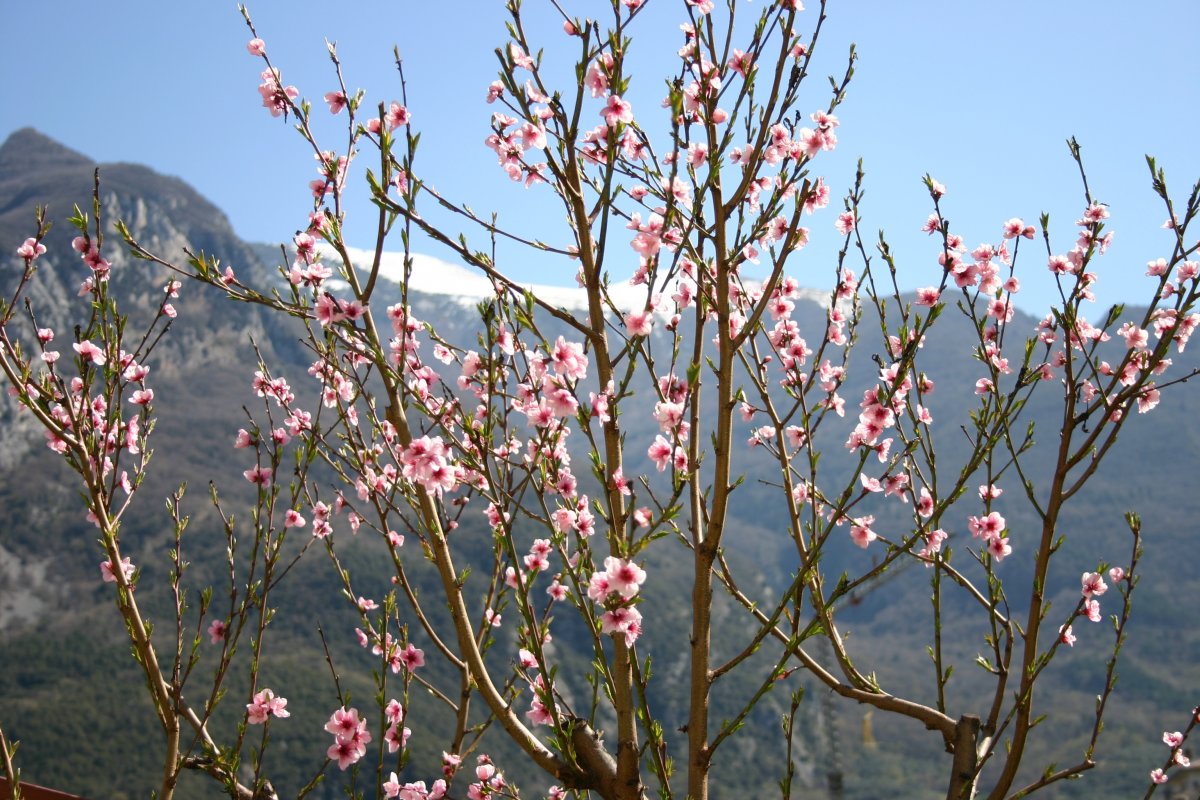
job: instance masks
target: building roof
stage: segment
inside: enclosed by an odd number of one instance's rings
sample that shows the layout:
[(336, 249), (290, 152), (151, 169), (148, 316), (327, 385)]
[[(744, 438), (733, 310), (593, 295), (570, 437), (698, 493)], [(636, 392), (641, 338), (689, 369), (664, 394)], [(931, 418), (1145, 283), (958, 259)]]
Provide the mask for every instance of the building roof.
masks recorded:
[[(22, 781), (20, 787), (22, 800), (84, 800), (79, 796)], [(0, 795), (8, 796), (11, 791), (11, 785), (7, 778), (0, 776)]]

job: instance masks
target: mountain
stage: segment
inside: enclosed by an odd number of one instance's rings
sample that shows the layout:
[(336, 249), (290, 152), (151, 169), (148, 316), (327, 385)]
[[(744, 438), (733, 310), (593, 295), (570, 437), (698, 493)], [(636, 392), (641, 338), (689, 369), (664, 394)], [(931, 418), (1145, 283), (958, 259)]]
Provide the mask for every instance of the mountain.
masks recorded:
[[(29, 779), (95, 797), (145, 797), (154, 785), (157, 733), (107, 587), (99, 582), (94, 529), (84, 520), (73, 478), (44, 446), (39, 430), (3, 395), (0, 404), (0, 649), (0, 727), (23, 744), (18, 758)], [(1124, 557), (1129, 538), (1120, 517), (1129, 508), (1142, 512), (1148, 546), (1120, 683), (1095, 774), (1050, 796), (1077, 797), (1101, 785), (1129, 797), (1162, 753), (1154, 732), (1179, 727), (1193, 701), (1200, 631), (1178, 624), (1196, 584), (1191, 550), (1197, 504), (1192, 477), (1199, 433), (1185, 387), (1174, 387), (1154, 413), (1137, 419), (1063, 523), (1068, 539), (1051, 583), (1057, 613), (1076, 602), (1080, 572)], [(145, 591), (164, 582), (172, 540), (160, 501), (184, 479), (192, 481), (187, 509), (192, 518), (186, 552), (196, 583), (221, 582), (226, 540), (203, 486), (212, 480), (239, 516), (249, 495), (232, 437), (258, 403), (249, 388), (257, 344), (264, 361), (299, 385), (311, 359), (291, 322), (185, 283), (172, 329), (156, 353), (153, 366), (160, 416), (151, 475), (121, 536), (143, 570)], [(222, 212), (181, 181), (132, 164), (101, 165), (27, 128), (0, 145), (0, 293), (18, 273), (14, 249), (33, 231), (33, 205), (47, 205), (56, 221), (29, 295), (43, 323), (67, 331), (78, 314), (76, 290), (86, 271), (69, 245), (74, 234), (64, 220), (74, 203), (86, 209), (99, 166), (104, 220), (124, 219), (144, 246), (178, 260), (185, 248), (218, 256), (254, 285), (278, 285), (279, 246), (242, 243)], [(341, 585), (319, 553), (303, 560), (281, 590), (279, 605), (294, 604), (304, 612), (272, 625), (270, 681), (287, 689), (293, 719), (272, 729), (277, 758), (295, 756), (279, 788), (296, 788), (328, 746), (320, 726), (339, 702), (330, 687), (317, 623), (327, 634), (346, 689), (366, 704), (374, 692), (366, 676), (374, 663), (347, 635), (357, 620), (338, 600)], [(845, 798), (924, 797), (943, 785), (946, 761), (939, 742), (915, 725), (837, 703), (811, 681), (798, 717), (797, 781), (810, 797), (825, 797), (826, 772), (842, 770)], [(924, 647), (930, 621), (928, 577), (918, 568), (898, 571), (841, 613), (853, 655), (898, 694), (923, 691), (931, 672)], [(770, 462), (749, 448), (736, 456), (746, 479), (738, 491), (728, 556), (763, 596), (779, 590), (797, 565), (783, 510), (772, 492)], [(660, 643), (652, 653), (660, 680), (655, 706), (681, 725), (688, 610), (676, 600), (689, 591), (685, 559), (667, 543), (647, 554), (654, 580), (646, 586)], [(952, 470), (966, 451), (958, 428), (974, 398), (954, 388), (973, 385), (979, 369), (970, 354), (971, 328), (951, 306), (921, 354), (921, 364), (939, 386), (928, 404), (939, 426), (939, 458)], [(1039, 691), (1052, 700), (1060, 747), (1033, 754), (1031, 770), (1077, 758), (1103, 668), (1092, 631), (1082, 631), (1080, 646), (1055, 661)], [(420, 256), (409, 288), (414, 312), (435, 329), (469, 341), (478, 324), (466, 310), (487, 297), (488, 286), (433, 258)], [(768, 793), (784, 758), (776, 733), (788, 699), (776, 691), (746, 723), (753, 733), (722, 752), (729, 775), (768, 773), (764, 784), (713, 793), (715, 798)], [(133, 327), (156, 307), (169, 274), (125, 254), (113, 235), (104, 252), (113, 264), (113, 289), (127, 300)], [(961, 618), (945, 621), (958, 671), (949, 691), (952, 704), (969, 707), (983, 687), (972, 661), (985, 645)], [(357, 585), (388, 591), (391, 568), (371, 541), (342, 536), (338, 552)], [(1029, 513), (1012, 513), (1008, 521), (1018, 551), (999, 570), (1016, 598), (1034, 522)], [(1042, 453), (1056, 441), (1054, 386), (1029, 404)], [(843, 427), (823, 433), (823, 470), (853, 478)], [(729, 655), (744, 643), (740, 611), (722, 602), (719, 647)], [(414, 739), (413, 778), (437, 774), (440, 742)], [(871, 556), (844, 538), (828, 548), (828, 568), (861, 567)], [(589, 660), (579, 631), (564, 627), (554, 640), (568, 667)], [(796, 309), (801, 328), (817, 339), (827, 311), (810, 295)], [(491, 557), (491, 541), (477, 514), (467, 513), (457, 537), (477, 536), (479, 564)], [(857, 361), (845, 391), (848, 417), (875, 369)], [(628, 442), (652, 441), (658, 428), (649, 415), (628, 415)], [(215, 797), (214, 786), (196, 779), (181, 786), (184, 797)], [(169, 598), (160, 591), (145, 600), (168, 628)], [(235, 725), (240, 707), (234, 687), (221, 725)], [(377, 302), (399, 302), (400, 286), (384, 281)], [(492, 656), (503, 664), (513, 636), (504, 630)], [(573, 289), (554, 289), (555, 304), (575, 309)], [(433, 716), (433, 705), (414, 692), (413, 714)], [(1198, 366), (1194, 350), (1176, 358), (1179, 372)], [(1033, 331), (1036, 319), (1019, 313), (1012, 330)], [(385, 277), (396, 277), (398, 256), (387, 255)], [(735, 442), (746, 442), (753, 426), (739, 422)], [(655, 474), (644, 457), (628, 470)], [(888, 506), (880, 506), (880, 530), (889, 525)], [(414, 581), (430, 580), (415, 558)], [(863, 740), (867, 723), (873, 726), (875, 746)], [(862, 330), (879, 330), (868, 312)], [(1035, 454), (1029, 477), (1042, 477)], [(713, 716), (736, 713), (731, 701)]]

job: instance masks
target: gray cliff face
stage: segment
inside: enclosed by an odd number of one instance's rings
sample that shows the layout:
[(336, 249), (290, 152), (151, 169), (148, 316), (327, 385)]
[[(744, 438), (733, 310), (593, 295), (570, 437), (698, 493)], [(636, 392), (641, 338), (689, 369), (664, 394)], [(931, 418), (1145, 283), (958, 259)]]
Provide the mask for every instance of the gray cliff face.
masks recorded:
[[(67, 221), (75, 205), (91, 213), (95, 172), (99, 168), (105, 257), (112, 263), (111, 287), (129, 321), (126, 335), (135, 342), (163, 300), (168, 270), (132, 257), (112, 226), (117, 219), (125, 221), (134, 237), (150, 250), (174, 262), (185, 265), (185, 250), (219, 255), (248, 275), (262, 269), (254, 252), (237, 238), (224, 214), (181, 181), (133, 164), (100, 165), (29, 128), (15, 132), (0, 147), (0, 292), (9, 300), (23, 266), (15, 248), (36, 230), (34, 207), (45, 206), (53, 225), (44, 242), (47, 252), (36, 261), (37, 272), (26, 288), (8, 333), (30, 347), (33, 325), (23, 301), (28, 301), (39, 327), (53, 327), (64, 366), (69, 362), (75, 327), (86, 322), (89, 309), (77, 290), (90, 272), (70, 245), (77, 232)], [(251, 340), (258, 341), (265, 357), (274, 360), (280, 329), (256, 310), (230, 303), (206, 287), (186, 282), (174, 304), (180, 315), (150, 357), (150, 385), (163, 404), (152, 443), (157, 451), (146, 488), (155, 505), (184, 477), (216, 478), (215, 464), (236, 425), (254, 362)], [(76, 476), (46, 446), (38, 423), (6, 392), (0, 392), (0, 502), (6, 513), (6, 531), (0, 539), (0, 634), (60, 624), (94, 577), (93, 535), (83, 521)]]
[[(46, 206), (54, 225), (46, 240), (47, 252), (38, 262), (39, 274), (28, 295), (46, 324), (60, 326), (73, 321), (78, 286), (88, 273), (69, 243), (78, 232), (65, 221), (75, 205), (90, 213), (95, 175), (99, 169), (105, 257), (113, 264), (112, 283), (124, 310), (136, 322), (142, 314), (153, 312), (161, 298), (162, 286), (170, 276), (164, 268), (131, 259), (111, 226), (117, 219), (123, 220), (139, 243), (168, 260), (184, 265), (186, 250), (220, 255), (226, 262), (252, 271), (260, 268), (253, 250), (238, 239), (225, 215), (178, 178), (163, 176), (143, 166), (130, 164), (99, 165), (27, 127), (13, 134), (0, 148), (0, 241), (6, 243), (0, 257), (0, 274), (10, 275), (21, 266), (14, 254), (15, 246), (34, 232), (34, 206)], [(186, 310), (211, 321), (213, 330), (205, 349), (193, 349), (188, 358), (201, 365), (219, 360), (221, 346), (252, 333), (262, 334), (262, 324), (257, 315), (221, 313), (215, 295), (198, 299), (194, 309), (186, 297), (176, 304), (182, 317)], [(185, 294), (205, 295), (209, 293), (185, 290)], [(191, 342), (174, 342), (175, 349)]]
[[(69, 345), (74, 326), (85, 321), (87, 309), (77, 291), (89, 272), (70, 244), (77, 232), (66, 220), (76, 205), (90, 213), (96, 169), (100, 176), (101, 215), (104, 225), (103, 255), (112, 263), (112, 289), (129, 321), (130, 333), (142, 331), (163, 298), (163, 286), (172, 276), (165, 268), (132, 258), (111, 224), (123, 219), (134, 237), (149, 250), (175, 263), (186, 265), (186, 251), (216, 254), (244, 274), (257, 274), (262, 268), (253, 250), (237, 238), (225, 215), (181, 180), (159, 174), (143, 166), (128, 164), (100, 165), (27, 127), (11, 135), (0, 149), (0, 290), (8, 297), (22, 268), (15, 247), (35, 232), (34, 207), (45, 206), (54, 224), (44, 243), (48, 250), (37, 262), (37, 273), (24, 294), (37, 316), (38, 326), (55, 328), (59, 341)], [(175, 304), (180, 316), (151, 359), (157, 391), (176, 397), (190, 389), (205, 371), (241, 369), (251, 339), (260, 343), (266, 357), (273, 358), (271, 321), (256, 311), (234, 306), (206, 287), (185, 283)], [(0, 399), (0, 470), (13, 467), (29, 454), (31, 447), (40, 447), (41, 434), (7, 395)], [(26, 338), (31, 330), (26, 314), (23, 321), (12, 326), (15, 334)]]

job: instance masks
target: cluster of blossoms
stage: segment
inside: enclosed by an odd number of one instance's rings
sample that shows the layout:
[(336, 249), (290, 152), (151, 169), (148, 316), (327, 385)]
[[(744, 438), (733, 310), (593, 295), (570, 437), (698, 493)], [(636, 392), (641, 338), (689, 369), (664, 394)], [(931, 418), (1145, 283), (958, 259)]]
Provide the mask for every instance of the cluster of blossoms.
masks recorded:
[(288, 273), (288, 280), (293, 285), (319, 290), (324, 282), (332, 276), (332, 271), (318, 259), (317, 238), (320, 234), (320, 228), (308, 231), (297, 233), (293, 239), (296, 254)]
[[(144, 453), (144, 429), (155, 392), (145, 384), (151, 369), (137, 360), (137, 355), (121, 348), (121, 337), (103, 328), (98, 341), (86, 339), (72, 343), (78, 374), (68, 380), (58, 374), (61, 352), (50, 347), (57, 337), (52, 327), (35, 328), (37, 348), (46, 370), (23, 386), (24, 392), (14, 388), (9, 391), (29, 407), (45, 403), (44, 435), (49, 450), (81, 461), (98, 481), (107, 480), (114, 472), (123, 453), (136, 457)], [(87, 233), (73, 238), (72, 249), (79, 253), (90, 273), (81, 286), (79, 295), (99, 292), (109, 279), (111, 266)], [(132, 590), (136, 570), (129, 557), (120, 557), (119, 564), (110, 556), (98, 564), (102, 580), (107, 583), (127, 582)], [(102, 506), (109, 503), (109, 498), (94, 497), (85, 517), (99, 528), (103, 517), (122, 514), (110, 504), (107, 516)], [(164, 296), (155, 319), (176, 317), (169, 300), (178, 296), (179, 282), (171, 279), (164, 285)], [(30, 264), (48, 251), (37, 238), (28, 238), (17, 250), (17, 255)], [(132, 477), (127, 469), (119, 471), (114, 485), (131, 496), (142, 467), (137, 466)], [(113, 398), (114, 382), (116, 395), (134, 406), (134, 412), (127, 418)]]
[(253, 695), (252, 702), (246, 705), (247, 719), (248, 724), (264, 724), (271, 715), (280, 718), (287, 718), (291, 714), (286, 710), (287, 698), (277, 697), (271, 689), (266, 688)]
[[(32, 384), (27, 387), (31, 396), (46, 395), (51, 401), (47, 412), (57, 426), (44, 431), (49, 449), (60, 454), (67, 454), (70, 442), (81, 443), (90, 441), (89, 452), (103, 455), (97, 472), (106, 477), (114, 467), (113, 460), (121, 450), (137, 456), (142, 450), (142, 412), (125, 420), (117, 407), (110, 407), (106, 394), (100, 393), (89, 399), (84, 390), (89, 384), (83, 377), (75, 376), (66, 385), (71, 395), (64, 397), (53, 381), (45, 381), (42, 388)], [(153, 400), (155, 393), (144, 384), (150, 368), (139, 363), (132, 354), (119, 349), (114, 358), (102, 345), (86, 340), (72, 345), (78, 356), (82, 375), (90, 366), (102, 367), (114, 361), (124, 382), (138, 385), (128, 396), (128, 401), (140, 409), (145, 409)], [(42, 351), (41, 358), (53, 371), (60, 356), (59, 352), (45, 348), (56, 336), (51, 328), (41, 328), (36, 332)], [(132, 492), (133, 484), (127, 472), (122, 471), (119, 482), (127, 494)], [(89, 519), (95, 521), (94, 514), (89, 513)]]
[(347, 156), (340, 156), (332, 151), (321, 151), (313, 156), (318, 162), (317, 172), (319, 176), (309, 184), (314, 198), (318, 201), (335, 189), (339, 190), (344, 186), (350, 161)]
[[(1190, 757), (1183, 747), (1187, 737), (1185, 733), (1177, 731), (1171, 732), (1165, 730), (1162, 736), (1162, 741), (1171, 751), (1171, 766), (1177, 766), (1183, 768), (1191, 767)], [(1157, 768), (1150, 772), (1150, 778), (1154, 784), (1162, 784), (1168, 782), (1168, 776), (1164, 768)], [(1196, 721), (1200, 723), (1200, 708), (1196, 708), (1191, 712)]]
[[(324, 726), (324, 730), (334, 736), (334, 741), (328, 749), (326, 754), (329, 759), (337, 762), (340, 769), (344, 771), (353, 764), (358, 762), (366, 753), (366, 745), (372, 741), (372, 737), (367, 728), (367, 721), (360, 719), (358, 709), (342, 707), (335, 711)], [(403, 720), (404, 711), (401, 705), (393, 699), (384, 710), (390, 726), (389, 733), (393, 732)], [(402, 733), (395, 733), (387, 741), (390, 752), (394, 752), (403, 746), (409, 732), (405, 728)]]
[(96, 285), (107, 281), (110, 275), (111, 265), (100, 253), (97, 246), (92, 242), (90, 236), (82, 235), (74, 238), (72, 242), (72, 248), (81, 255), (81, 258), (90, 270), (92, 274), (82, 282), (79, 288), (79, 297), (92, 291)]
[[(293, 100), (300, 95), (295, 86), (282, 86), (280, 74), (277, 69), (269, 67), (261, 73), (260, 78), (262, 82), (258, 88), (262, 101), (262, 105), (269, 110), (274, 117), (287, 114)], [(260, 38), (255, 37), (246, 44), (247, 53), (257, 58), (265, 57), (265, 42)]]
[[(383, 119), (375, 118), (368, 120), (366, 127), (367, 131), (377, 135), (383, 132), (385, 125), (389, 132), (411, 123), (411, 114), (407, 108), (398, 102), (391, 101)], [(336, 114), (340, 109), (334, 110), (336, 103), (330, 103), (331, 112)]]
[[(530, 710), (526, 714), (527, 718), (535, 725), (549, 725), (555, 722), (555, 717), (548, 702), (550, 689), (542, 675), (538, 674), (529, 685), (531, 696)], [(533, 655), (523, 648), (520, 652), (521, 665), (526, 668), (536, 668), (537, 662)]]
[(395, 772), (391, 772), (389, 779), (382, 784), (385, 798), (398, 798), (398, 800), (441, 800), (446, 797), (447, 787), (446, 781), (441, 779), (436, 780), (431, 787), (427, 789), (424, 781), (401, 783)]
[(626, 646), (632, 646), (642, 631), (642, 616), (634, 604), (634, 600), (646, 578), (646, 572), (634, 562), (610, 556), (605, 559), (603, 572), (597, 571), (590, 578), (587, 597), (608, 609), (601, 617), (602, 633), (623, 636)]
[(974, 538), (983, 540), (986, 550), (996, 562), (1001, 561), (1012, 553), (1011, 544), (1007, 535), (1006, 520), (999, 512), (992, 511), (983, 516), (969, 516), (968, 521), (968, 528)]
[[(895, 363), (880, 371), (880, 383), (864, 392), (860, 405), (859, 421), (845, 443), (846, 449), (854, 451), (864, 447), (885, 454), (890, 451), (891, 439), (880, 441), (880, 437), (895, 426), (898, 417), (904, 412), (909, 394), (914, 387), (914, 381), (910, 370), (902, 370), (900, 363)], [(919, 419), (927, 424), (933, 420), (927, 410), (918, 405), (917, 414)], [(923, 379), (920, 389), (924, 395), (933, 387), (931, 383)]]
[(660, 427), (661, 432), (647, 450), (648, 456), (661, 473), (669, 466), (677, 472), (686, 472), (689, 467), (687, 451), (679, 444), (688, 440), (690, 433), (690, 423), (685, 420), (690, 389), (686, 379), (671, 374), (658, 378), (658, 389), (662, 400), (655, 404), (653, 415)]
[[(1033, 239), (1034, 227), (1024, 225), (1022, 220), (1013, 217), (1003, 225), (1003, 240), (997, 245), (983, 243), (969, 253), (970, 260), (964, 257), (968, 248), (960, 235), (947, 232), (943, 249), (938, 256), (938, 262), (958, 289), (977, 288), (981, 294), (992, 298), (987, 315), (1007, 322), (1014, 313), (1010, 297), (1021, 289), (1019, 281), (1012, 276), (1002, 280), (1001, 269), (1012, 266), (1012, 257), (1007, 242), (1017, 237)], [(917, 305), (932, 306), (939, 301), (940, 291), (937, 287), (926, 287), (918, 290)], [(938, 213), (929, 216), (921, 230), (930, 235), (943, 232), (945, 223)]]
[(505, 796), (508, 785), (502, 773), (498, 770), (487, 755), (480, 755), (477, 759), (475, 774), (477, 780), (469, 785), (467, 794), (468, 800), (482, 800), (494, 796)]
[(261, 73), (260, 77), (262, 81), (258, 88), (262, 101), (262, 105), (270, 111), (272, 116), (276, 117), (287, 114), (292, 102), (300, 93), (295, 86), (283, 86), (279, 71), (274, 68), (268, 68)]
[[(1101, 618), (1100, 604), (1098, 598), (1107, 592), (1109, 587), (1100, 573), (1096, 572), (1084, 572), (1081, 577), (1082, 611), (1091, 622), (1099, 622)], [(1077, 639), (1070, 624), (1060, 628), (1060, 639), (1063, 644), (1073, 647)], [(1108, 577), (1115, 584), (1124, 580), (1126, 576), (1125, 570), (1119, 566), (1108, 569)]]
[(1082, 217), (1075, 223), (1082, 229), (1074, 247), (1066, 254), (1051, 255), (1048, 259), (1048, 269), (1057, 276), (1074, 275), (1079, 277), (1084, 298), (1090, 300), (1094, 299), (1089, 287), (1095, 283), (1096, 277), (1093, 273), (1082, 273), (1085, 262), (1093, 248), (1098, 248), (1101, 255), (1106, 252), (1111, 243), (1113, 235), (1111, 231), (1101, 237), (1097, 235), (1103, 223), (1110, 216), (1107, 207), (1096, 202), (1085, 209)]
[(457, 468), (448, 460), (449, 450), (440, 436), (424, 436), (412, 441), (398, 453), (402, 476), (411, 482), (419, 484), (432, 494), (439, 496), (454, 489), (459, 481), (461, 468)]
[[(83, 392), (88, 383), (83, 377), (73, 377), (68, 385), (72, 397), (66, 398), (50, 381), (43, 381), (41, 390), (34, 384), (25, 385), (33, 397), (43, 395), (50, 399), (49, 415), (60, 427), (46, 430), (47, 447), (55, 452), (66, 453), (71, 433), (90, 435), (104, 455), (101, 473), (106, 476), (112, 468), (111, 455), (123, 449), (136, 456), (140, 451), (140, 423), (137, 416), (125, 422), (115, 408), (110, 409), (107, 397), (100, 393), (93, 398), (84, 397)], [(151, 370), (137, 361), (136, 356), (114, 347), (115, 353), (110, 353), (105, 344), (85, 339), (70, 346), (77, 354), (81, 376), (90, 367), (103, 367), (114, 361), (125, 384), (137, 384), (127, 401), (144, 408), (154, 400), (154, 391), (144, 384)], [(78, 292), (83, 295), (95, 290), (98, 284), (108, 281), (110, 265), (88, 236), (77, 236), (71, 244), (92, 272)], [(41, 350), (41, 359), (53, 373), (62, 353), (46, 346), (54, 341), (55, 330), (41, 326), (37, 331), (37, 343)], [(20, 258), (32, 262), (46, 252), (46, 246), (34, 239), (28, 239), (16, 250)], [(157, 312), (171, 318), (175, 317), (175, 310), (165, 298)], [(168, 298), (178, 296), (179, 281), (169, 281), (164, 292)], [(132, 483), (127, 474), (121, 473), (121, 486), (131, 493)]]
[[(523, 121), (499, 112), (493, 114), (492, 123), (493, 132), (485, 140), (486, 145), (496, 153), (500, 166), (513, 181), (523, 181), (526, 188), (545, 180), (543, 174), (547, 166), (545, 162), (530, 163), (525, 156), (529, 150), (544, 150), (547, 144), (546, 121), (554, 116), (548, 104), (550, 100), (536, 88), (531, 81), (527, 81), (525, 88), (527, 102), (532, 105), (531, 116), (537, 121)], [(488, 102), (492, 102), (499, 97), (502, 90), (498, 81), (489, 88)]]
[[(393, 673), (398, 673), (402, 668), (410, 674), (425, 665), (425, 652), (410, 642), (401, 647), (399, 642), (388, 632), (381, 638), (373, 629), (363, 630), (357, 628), (355, 632), (359, 645), (365, 648), (370, 646), (373, 654), (385, 658)], [(364, 613), (378, 607), (375, 602), (360, 597), (357, 602), (358, 609)]]
[[(512, 409), (525, 416), (529, 426), (544, 430), (539, 437), (544, 442), (554, 442), (555, 458), (561, 461), (565, 456), (562, 439), (568, 434), (564, 423), (578, 413), (580, 405), (575, 393), (576, 384), (587, 376), (588, 361), (581, 344), (567, 341), (560, 336), (550, 351), (550, 360), (537, 352), (527, 351), (523, 353), (527, 369), (525, 380), (516, 386), (516, 395), (511, 402)], [(507, 332), (502, 324), (499, 334), (501, 351), (506, 353), (510, 345), (505, 343)], [(464, 364), (464, 378), (470, 379)]]

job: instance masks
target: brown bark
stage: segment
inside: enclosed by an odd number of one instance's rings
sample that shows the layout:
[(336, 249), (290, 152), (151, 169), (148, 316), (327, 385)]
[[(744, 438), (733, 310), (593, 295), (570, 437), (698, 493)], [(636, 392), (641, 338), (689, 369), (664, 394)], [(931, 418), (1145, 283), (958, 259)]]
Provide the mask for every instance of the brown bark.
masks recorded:
[(974, 798), (978, 763), (976, 744), (981, 722), (979, 716), (963, 715), (957, 722), (951, 744), (953, 752), (952, 772), (946, 798), (950, 800), (970, 800)]

